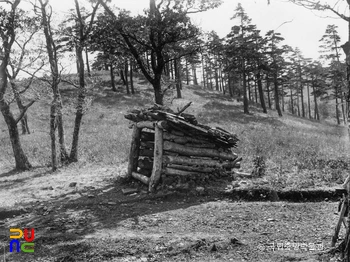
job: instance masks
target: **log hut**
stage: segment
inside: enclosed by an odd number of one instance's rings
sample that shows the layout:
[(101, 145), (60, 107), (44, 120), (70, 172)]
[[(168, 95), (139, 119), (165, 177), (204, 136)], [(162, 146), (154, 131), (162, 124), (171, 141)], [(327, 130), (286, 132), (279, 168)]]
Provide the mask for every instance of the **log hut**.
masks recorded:
[(234, 168), (240, 168), (240, 162), (242, 159), (232, 152), (232, 148), (237, 147), (238, 137), (218, 127), (214, 128), (199, 124), (194, 116), (183, 112), (190, 104), (190, 103), (176, 113), (170, 109), (156, 104), (149, 109), (133, 110), (127, 113), (124, 118), (132, 121), (132, 138), (128, 162), (127, 176), (132, 177), (147, 185), (150, 192), (154, 192), (161, 179), (168, 176), (203, 176), (203, 174), (223, 174), (232, 173)]

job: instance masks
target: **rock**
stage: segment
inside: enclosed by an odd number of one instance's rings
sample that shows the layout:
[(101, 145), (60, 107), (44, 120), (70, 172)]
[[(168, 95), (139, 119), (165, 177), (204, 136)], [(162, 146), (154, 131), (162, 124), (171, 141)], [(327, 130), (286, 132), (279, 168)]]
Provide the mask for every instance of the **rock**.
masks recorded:
[(86, 196), (89, 198), (94, 198), (96, 196), (89, 194), (91, 195)]
[(106, 204), (111, 205), (117, 205), (117, 203), (115, 202), (109, 202)]
[(213, 244), (210, 249), (211, 252), (216, 252), (217, 250), (217, 246), (214, 244)]
[(189, 183), (186, 183), (181, 186), (183, 189), (189, 189), (190, 187)]
[(275, 190), (271, 190), (269, 195), (270, 201), (275, 202), (275, 201), (279, 201), (279, 197), (276, 191)]
[(77, 184), (77, 182), (73, 182), (69, 184), (69, 187), (75, 187)]
[(237, 239), (235, 238), (231, 238), (230, 241), (231, 244), (236, 245), (243, 245), (243, 243)]
[(200, 195), (203, 195), (205, 192), (205, 188), (203, 187), (197, 187), (195, 188), (196, 192)]
[(143, 262), (147, 262), (149, 260), (147, 258), (143, 257), (139, 259), (141, 260), (139, 261)]
[(126, 189), (122, 189), (122, 192), (124, 195), (128, 195), (133, 194), (138, 192), (138, 189), (134, 188), (124, 188)]

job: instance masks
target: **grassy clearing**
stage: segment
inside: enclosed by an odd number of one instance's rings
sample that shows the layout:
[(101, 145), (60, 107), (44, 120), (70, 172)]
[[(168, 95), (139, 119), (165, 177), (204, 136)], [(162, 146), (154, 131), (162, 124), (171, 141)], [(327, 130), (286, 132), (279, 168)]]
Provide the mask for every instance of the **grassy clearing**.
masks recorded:
[[(254, 159), (258, 156), (263, 156), (266, 164), (266, 175), (260, 182), (266, 185), (277, 188), (298, 187), (333, 186), (342, 181), (348, 170), (349, 143), (342, 127), (300, 118), (286, 114), (280, 119), (275, 112), (271, 111), (265, 116), (257, 106), (251, 105), (249, 116), (242, 113), (242, 104), (217, 92), (204, 90), (199, 86), (185, 86), (183, 92), (184, 99), (173, 99), (174, 92), (168, 92), (166, 99), (166, 104), (174, 109), (179, 108), (189, 101), (193, 101), (193, 105), (186, 111), (196, 115), (200, 123), (212, 126), (219, 126), (238, 135), (240, 142), (236, 152), (243, 157), (242, 168), (243, 172), (250, 172), (254, 166)], [(153, 97), (152, 88), (141, 77), (135, 83), (137, 95), (126, 95), (124, 87), (119, 86), (116, 93), (110, 91), (108, 75), (99, 74), (94, 77), (95, 84), (90, 86), (89, 93), (92, 103), (87, 113), (84, 117), (81, 131), (79, 156), (81, 164), (98, 165), (118, 165), (127, 161), (131, 133), (127, 122), (123, 116), (127, 110), (137, 107), (151, 106)], [(33, 165), (37, 167), (48, 166), (50, 161), (49, 129), (48, 125), (50, 99), (44, 99), (33, 106), (29, 111), (29, 123), (33, 133), (21, 137), (23, 146)], [(66, 107), (64, 111), (67, 145), (70, 144), (74, 120), (74, 88), (63, 86), (63, 97)], [(7, 131), (4, 121), (0, 118), (0, 167), (4, 170), (12, 168), (14, 164), (10, 142), (7, 136)]]

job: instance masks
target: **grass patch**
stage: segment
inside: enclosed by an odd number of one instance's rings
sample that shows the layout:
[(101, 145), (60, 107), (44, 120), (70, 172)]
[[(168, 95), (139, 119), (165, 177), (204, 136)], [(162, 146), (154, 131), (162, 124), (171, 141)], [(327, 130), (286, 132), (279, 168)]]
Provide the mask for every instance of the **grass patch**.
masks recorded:
[[(184, 99), (173, 99), (176, 92), (169, 92), (165, 100), (167, 104), (175, 110), (181, 107), (189, 101), (193, 101), (193, 105), (186, 112), (195, 114), (200, 123), (212, 126), (218, 126), (238, 135), (240, 141), (236, 152), (243, 157), (242, 168), (243, 172), (251, 172), (254, 167), (254, 158), (263, 157), (266, 165), (263, 179), (269, 186), (278, 188), (291, 187), (330, 186), (341, 183), (349, 168), (349, 142), (343, 127), (301, 118), (285, 113), (281, 119), (273, 110), (264, 115), (256, 105), (250, 106), (250, 114), (243, 114), (243, 108), (241, 103), (218, 92), (205, 90), (198, 86), (184, 86), (183, 93)], [(79, 157), (81, 163), (108, 165), (116, 165), (126, 162), (129, 150), (131, 132), (128, 126), (129, 122), (123, 118), (128, 109), (151, 106), (153, 102), (153, 92), (150, 85), (145, 83), (143, 78), (136, 79), (135, 84), (136, 95), (127, 95), (124, 86), (118, 86), (118, 92), (110, 91), (110, 83), (108, 73), (103, 74), (99, 73), (94, 76), (94, 84), (89, 87), (89, 95), (92, 99), (91, 105), (83, 120), (80, 138)], [(43, 99), (34, 105), (28, 112), (32, 134), (21, 136), (23, 147), (33, 165), (38, 166), (46, 166), (50, 164), (49, 119), (50, 99)], [(74, 122), (74, 94), (76, 90), (68, 86), (63, 86), (62, 96), (65, 104), (64, 115), (67, 145), (70, 145)], [(5, 169), (14, 166), (12, 151), (5, 123), (1, 117), (0, 122), (0, 168)]]

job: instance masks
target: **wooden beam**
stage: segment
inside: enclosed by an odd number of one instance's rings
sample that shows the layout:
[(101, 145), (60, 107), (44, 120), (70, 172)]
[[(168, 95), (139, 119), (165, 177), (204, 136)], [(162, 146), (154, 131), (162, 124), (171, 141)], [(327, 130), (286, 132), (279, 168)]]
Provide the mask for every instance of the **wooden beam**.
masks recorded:
[(137, 170), (138, 161), (139, 153), (140, 141), (141, 133), (141, 129), (134, 125), (133, 128), (131, 145), (129, 154), (127, 174), (128, 177), (131, 177), (132, 173), (133, 172)]
[(206, 167), (190, 166), (184, 165), (170, 164), (166, 167), (169, 168), (180, 170), (188, 171), (193, 172), (191, 171), (202, 173), (212, 173), (217, 171), (221, 169), (218, 168), (208, 167)]
[(162, 169), (163, 151), (163, 129), (162, 129), (160, 124), (156, 124), (155, 127), (155, 134), (154, 149), (154, 153), (153, 166), (151, 178), (150, 177), (149, 190), (150, 192), (154, 192), (161, 176)]
[(139, 156), (149, 157), (153, 157), (154, 155), (154, 150), (144, 149), (140, 149), (139, 154)]
[(218, 150), (213, 149), (201, 148), (197, 148), (189, 147), (177, 144), (172, 142), (166, 141), (164, 143), (164, 150), (181, 154), (181, 155), (194, 156), (212, 157), (216, 157), (225, 160), (235, 160), (237, 157), (237, 155), (233, 153), (232, 154), (223, 152), (219, 152)]
[[(228, 169), (235, 168), (242, 159), (241, 157), (236, 159), (232, 161), (223, 161), (210, 159), (192, 158), (184, 156), (177, 156), (165, 155), (164, 154), (163, 159), (164, 164), (173, 164), (186, 165), (193, 166), (208, 167), (212, 167)], [(163, 153), (166, 154), (167, 152)]]
[(154, 123), (150, 121), (143, 121), (136, 123), (136, 124), (138, 128), (146, 128), (154, 130)]
[(138, 180), (147, 185), (149, 185), (149, 180), (150, 180), (147, 176), (140, 174), (136, 172), (132, 172), (132, 177), (133, 177)]
[(203, 175), (203, 173), (199, 172), (192, 171), (188, 171), (180, 170), (172, 168), (167, 168), (167, 167), (163, 169), (164, 174), (167, 175), (175, 175), (184, 176)]

